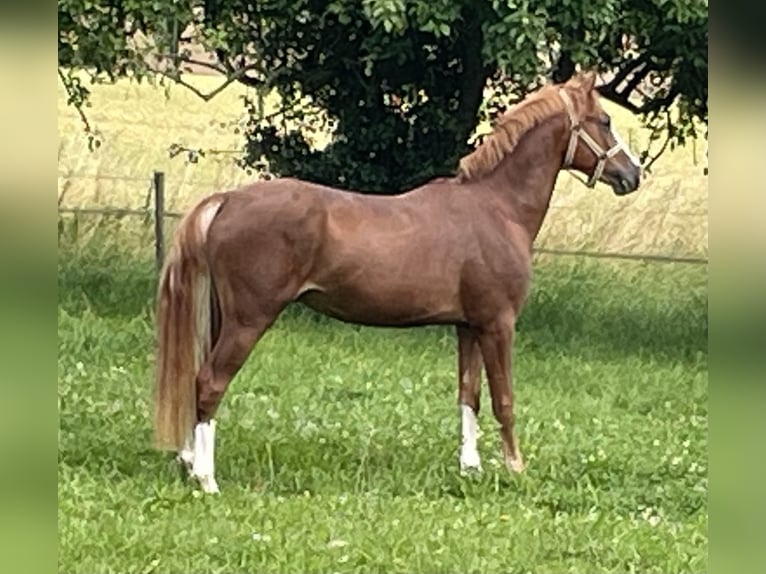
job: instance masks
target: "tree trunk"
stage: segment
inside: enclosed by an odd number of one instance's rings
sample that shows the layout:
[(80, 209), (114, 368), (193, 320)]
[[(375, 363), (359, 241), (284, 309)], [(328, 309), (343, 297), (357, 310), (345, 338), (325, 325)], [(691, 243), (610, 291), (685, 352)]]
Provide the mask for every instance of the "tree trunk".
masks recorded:
[(473, 9), (467, 9), (462, 11), (465, 24), (462, 46), (463, 81), (460, 93), (460, 101), (457, 113), (459, 130), (457, 134), (459, 151), (460, 155), (477, 123), (479, 109), (483, 100), (483, 93), (490, 70), (484, 64), (482, 56), (483, 44), (483, 37), (480, 20), (477, 11)]
[(552, 75), (553, 83), (562, 83), (567, 81), (574, 75), (575, 69), (575, 64), (569, 52), (564, 51), (560, 56)]

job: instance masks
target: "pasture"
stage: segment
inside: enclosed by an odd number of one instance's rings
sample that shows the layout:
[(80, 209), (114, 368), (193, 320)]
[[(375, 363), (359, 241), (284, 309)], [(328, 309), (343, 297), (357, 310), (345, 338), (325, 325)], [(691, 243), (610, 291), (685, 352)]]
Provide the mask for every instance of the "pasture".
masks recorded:
[(153, 365), (153, 274), (151, 258), (133, 258), (116, 252), (96, 254), (64, 252), (59, 265), (59, 569), (68, 572), (436, 572), (685, 572), (704, 571), (706, 562), (707, 436), (706, 273), (704, 267), (540, 259), (532, 299), (519, 324), (515, 357), (518, 429), (528, 466), (526, 475), (510, 478), (500, 463), (499, 441), (486, 397), (480, 418), (483, 477), (460, 477), (457, 466), (458, 425), (453, 332), (439, 328), (405, 331), (363, 328), (331, 322), (298, 308), (290, 309), (264, 338), (232, 386), (220, 413), (217, 464), (221, 497), (203, 498), (185, 481), (171, 457), (151, 450), (148, 411)]
[[(485, 473), (464, 478), (458, 471), (459, 426), (454, 332), (447, 328), (395, 330), (358, 327), (330, 321), (297, 306), (289, 309), (262, 340), (230, 388), (218, 416), (216, 460), (221, 496), (204, 497), (183, 476), (171, 455), (152, 450), (149, 403), (154, 364), (154, 298), (156, 282), (149, 227), (136, 219), (59, 219), (58, 387), (59, 429), (59, 570), (65, 572), (699, 572), (707, 570), (707, 267), (703, 266), (538, 256), (531, 297), (518, 325), (514, 356), (517, 428), (528, 471), (511, 478), (501, 464), (500, 445), (484, 382), (479, 443)], [(677, 159), (690, 151), (678, 150), (659, 164), (652, 184), (629, 199), (614, 198), (603, 187), (590, 191), (564, 180), (558, 202), (582, 201), (569, 219), (552, 209), (547, 230), (557, 247), (589, 246), (704, 255), (707, 249), (706, 188), (690, 179), (694, 167)], [(140, 205), (144, 197), (117, 181), (72, 176), (77, 173), (143, 175), (165, 167), (175, 194), (168, 208), (181, 210), (197, 196), (245, 177), (218, 160), (190, 167), (162, 158), (169, 131), (151, 124), (152, 113), (184, 124), (178, 109), (155, 94), (151, 105), (120, 108), (118, 95), (100, 113), (130, 113), (140, 127), (102, 116), (100, 127), (113, 127), (112, 136), (96, 155), (83, 154), (75, 126), (60, 110), (60, 189), (66, 205)], [(673, 217), (674, 210), (701, 212), (699, 221)], [(199, 142), (224, 147), (202, 134)], [(659, 204), (667, 213), (653, 220)]]

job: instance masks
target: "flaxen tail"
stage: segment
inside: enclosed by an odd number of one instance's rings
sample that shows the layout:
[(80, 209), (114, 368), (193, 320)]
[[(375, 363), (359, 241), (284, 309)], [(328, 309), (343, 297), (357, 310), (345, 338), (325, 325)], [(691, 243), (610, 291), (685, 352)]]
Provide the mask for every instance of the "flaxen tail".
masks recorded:
[(210, 276), (206, 253), (207, 232), (223, 201), (222, 195), (213, 195), (198, 203), (179, 224), (160, 277), (157, 300), (158, 351), (154, 399), (155, 403), (154, 422), (156, 448), (179, 450), (196, 423), (196, 379), (200, 366), (209, 354), (211, 345), (210, 308)]

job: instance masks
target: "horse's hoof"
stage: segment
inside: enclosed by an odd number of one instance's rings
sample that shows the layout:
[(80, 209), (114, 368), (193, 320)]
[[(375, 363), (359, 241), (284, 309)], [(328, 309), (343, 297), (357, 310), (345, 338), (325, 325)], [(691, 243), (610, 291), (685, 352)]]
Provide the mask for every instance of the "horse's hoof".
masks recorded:
[(483, 471), (481, 464), (473, 465), (465, 465), (461, 463), (460, 468), (460, 474), (463, 476), (467, 476), (471, 474), (481, 474)]
[(182, 470), (187, 474), (192, 475), (193, 462), (179, 455), (175, 457), (176, 462)]
[(207, 494), (216, 494), (220, 493), (220, 491), (216, 481), (213, 476), (202, 476), (198, 478), (202, 491)]
[(506, 461), (506, 465), (509, 471), (513, 474), (519, 474), (525, 472), (525, 466), (523, 460), (519, 457), (520, 458), (511, 459)]
[(475, 449), (471, 450), (467, 449), (461, 451), (459, 462), (460, 462), (460, 470), (462, 475), (472, 471), (482, 473), (482, 469), (479, 454)]

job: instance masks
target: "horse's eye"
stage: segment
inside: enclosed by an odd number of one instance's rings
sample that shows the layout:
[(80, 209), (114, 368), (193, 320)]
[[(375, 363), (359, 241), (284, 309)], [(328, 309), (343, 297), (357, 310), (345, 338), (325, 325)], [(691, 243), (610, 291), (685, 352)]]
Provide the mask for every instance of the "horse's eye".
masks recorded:
[(611, 126), (611, 119), (609, 116), (605, 116), (602, 120), (602, 124), (607, 128)]

